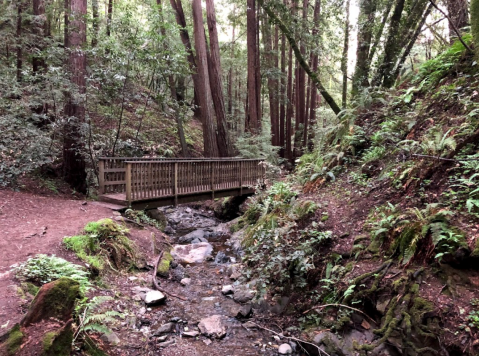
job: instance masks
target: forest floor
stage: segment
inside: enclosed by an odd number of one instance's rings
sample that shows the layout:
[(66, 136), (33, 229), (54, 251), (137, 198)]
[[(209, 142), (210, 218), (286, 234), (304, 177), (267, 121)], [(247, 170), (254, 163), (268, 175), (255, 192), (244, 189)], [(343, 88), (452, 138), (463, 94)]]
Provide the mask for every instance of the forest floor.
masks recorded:
[[(100, 295), (114, 297), (101, 308), (109, 310), (118, 310), (125, 316), (124, 320), (109, 326), (121, 340), (118, 344), (107, 341), (99, 334), (92, 336), (109, 355), (156, 355), (159, 351), (163, 355), (276, 355), (278, 346), (287, 340), (272, 339), (274, 334), (244, 323), (248, 321), (282, 332), (276, 325), (289, 325), (266, 309), (254, 309), (254, 314), (244, 318), (237, 317), (238, 312), (245, 304), (234, 301), (232, 297), (221, 294), (222, 286), (234, 284), (227, 274), (227, 270), (235, 261), (235, 252), (225, 244), (227, 236), (220, 231), (228, 231), (226, 225), (213, 217), (213, 212), (186, 207), (168, 210), (167, 218), (172, 220), (177, 231), (168, 236), (151, 226), (142, 227), (128, 223), (129, 237), (135, 242), (146, 261), (147, 268), (136, 272), (111, 273), (102, 277), (101, 284), (88, 294), (89, 298)], [(28, 309), (33, 296), (19, 293), (19, 282), (11, 271), (12, 267), (40, 253), (57, 256), (78, 264), (84, 264), (71, 252), (62, 247), (62, 238), (79, 234), (87, 223), (105, 218), (121, 219), (118, 213), (101, 203), (82, 200), (73, 200), (68, 196), (48, 196), (26, 192), (15, 192), (8, 190), (0, 190), (0, 252), (0, 335), (19, 322)], [(152, 271), (158, 247), (178, 243), (178, 239), (188, 231), (205, 231), (213, 237), (209, 241), (213, 247), (213, 257), (220, 252), (223, 262), (211, 258), (199, 264), (187, 265), (180, 272), (192, 281), (187, 285), (180, 284), (178, 278), (158, 279), (164, 290), (181, 298), (168, 295), (166, 303), (149, 308), (138, 296), (138, 290), (152, 288)], [(188, 337), (185, 332), (197, 331), (198, 321), (214, 315), (220, 315), (226, 335), (220, 339), (204, 336)], [(174, 328), (163, 334), (157, 330), (169, 324), (170, 320), (175, 320)], [(252, 303), (245, 303), (250, 309)], [(180, 225), (187, 229), (181, 231)]]

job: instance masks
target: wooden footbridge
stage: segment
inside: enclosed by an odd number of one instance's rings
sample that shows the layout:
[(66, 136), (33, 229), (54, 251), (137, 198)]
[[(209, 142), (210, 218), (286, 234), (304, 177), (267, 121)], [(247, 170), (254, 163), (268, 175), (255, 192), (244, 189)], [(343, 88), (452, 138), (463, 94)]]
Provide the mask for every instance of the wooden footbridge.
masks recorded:
[(229, 196), (235, 196), (253, 193), (256, 185), (263, 184), (265, 170), (261, 160), (232, 158), (222, 159), (178, 159), (119, 157), (104, 157), (99, 159), (99, 186), (100, 200), (122, 206), (138, 209), (151, 209), (156, 207), (211, 199)]

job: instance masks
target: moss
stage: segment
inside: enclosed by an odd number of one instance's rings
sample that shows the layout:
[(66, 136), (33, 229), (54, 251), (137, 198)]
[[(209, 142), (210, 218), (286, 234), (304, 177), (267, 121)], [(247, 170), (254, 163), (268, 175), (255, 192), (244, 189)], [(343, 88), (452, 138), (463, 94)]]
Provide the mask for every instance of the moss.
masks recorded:
[(329, 218), (329, 215), (326, 214), (322, 216), (321, 219), (322, 222), (326, 222)]
[(167, 278), (169, 274), (170, 264), (173, 259), (172, 255), (168, 252), (165, 252), (162, 257), (158, 264), (157, 275), (163, 277)]
[(24, 335), (23, 334), (20, 329), (20, 328), (19, 324), (17, 324), (10, 330), (8, 338), (5, 343), (6, 348), (8, 355), (14, 355), (19, 349), (22, 343)]
[(71, 328), (71, 324), (67, 324), (63, 329), (56, 331), (47, 332), (44, 336), (42, 341), (43, 351), (42, 356), (69, 356), (71, 353), (71, 346), (73, 339), (73, 332)]
[[(38, 292), (40, 288), (30, 282), (24, 282), (20, 284), (20, 286), (21, 288), (18, 289), (22, 290), (23, 295), (25, 295), (27, 293), (34, 297)], [(20, 292), (19, 293), (20, 295)]]

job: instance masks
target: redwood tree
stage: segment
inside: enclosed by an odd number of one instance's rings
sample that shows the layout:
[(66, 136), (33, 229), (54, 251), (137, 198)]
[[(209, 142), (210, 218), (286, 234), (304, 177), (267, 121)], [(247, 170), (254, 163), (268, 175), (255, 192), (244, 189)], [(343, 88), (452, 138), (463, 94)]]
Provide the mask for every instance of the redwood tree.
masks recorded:
[(201, 4), (201, 0), (193, 0), (192, 5), (192, 11), (194, 26), (195, 47), (197, 60), (198, 90), (197, 94), (202, 116), (204, 148), (204, 155), (207, 157), (217, 157), (219, 156), (212, 110), (211, 104), (212, 102), (209, 77), (205, 35)]
[(87, 189), (86, 180), (85, 161), (83, 155), (84, 144), (83, 129), (85, 122), (85, 115), (84, 96), (86, 92), (86, 55), (83, 49), (86, 42), (86, 24), (85, 20), (87, 12), (87, 0), (71, 0), (70, 5), (70, 19), (68, 35), (68, 41), (69, 46), (68, 51), (69, 55), (67, 63), (72, 87), (72, 91), (68, 96), (64, 111), (65, 121), (64, 132), (63, 155), (63, 172), (65, 181), (70, 184), (72, 188), (82, 193), (86, 193)]
[(247, 64), (248, 70), (247, 79), (248, 107), (245, 129), (253, 134), (258, 134), (261, 128), (260, 113), (260, 84), (258, 80), (257, 72), (259, 69), (258, 54), (257, 31), (256, 0), (247, 0)]

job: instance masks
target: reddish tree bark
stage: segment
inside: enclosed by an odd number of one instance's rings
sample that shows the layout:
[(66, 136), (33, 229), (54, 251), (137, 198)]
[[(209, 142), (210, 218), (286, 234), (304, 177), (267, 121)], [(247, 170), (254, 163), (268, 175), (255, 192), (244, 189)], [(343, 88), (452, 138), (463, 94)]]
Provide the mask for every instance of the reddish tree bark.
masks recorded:
[(216, 25), (216, 18), (213, 0), (206, 0), (207, 24), (210, 42), (210, 54), (211, 62), (209, 76), (210, 74), (210, 81), (211, 91), (216, 115), (217, 131), (217, 139), (219, 155), (222, 157), (228, 157), (233, 155), (233, 151), (230, 142), (227, 126), (226, 115), (223, 92), (223, 88), (220, 57), (218, 35)]
[(198, 83), (199, 85), (197, 93), (203, 120), (204, 155), (207, 157), (217, 157), (219, 156), (211, 105), (212, 101), (211, 92), (209, 84), (210, 82), (208, 70), (208, 65), (206, 47), (206, 42), (203, 19), (202, 15), (201, 0), (193, 0), (192, 5), (192, 10), (194, 26), (195, 48), (197, 56), (197, 67)]
[[(304, 131), (307, 136), (305, 144), (311, 152), (313, 148), (314, 134), (314, 128), (316, 124), (316, 107), (317, 97), (318, 97), (316, 88), (314, 84), (311, 85), (311, 92), (310, 107), (308, 128)], [(313, 24), (312, 35), (315, 39), (318, 35), (319, 31), (319, 25), (321, 9), (321, 0), (316, 0), (313, 13)], [(318, 55), (316, 51), (313, 51), (312, 56), (312, 71), (315, 72), (318, 70)]]
[(261, 83), (258, 83), (258, 77), (257, 72), (259, 69), (259, 64), (257, 60), (258, 51), (257, 36), (257, 27), (256, 4), (255, 0), (247, 0), (247, 57), (248, 75), (247, 79), (248, 93), (247, 106), (248, 104), (245, 129), (253, 134), (258, 134), (261, 126), (260, 117), (260, 104), (258, 87), (259, 88)]
[(287, 103), (286, 119), (285, 138), (285, 158), (292, 162), (291, 140), (292, 132), (293, 103), (293, 64), (292, 53), (293, 51), (291, 46), (289, 49), (288, 66)]
[(44, 60), (41, 55), (37, 54), (43, 50), (44, 39), (46, 32), (46, 24), (45, 9), (45, 5), (43, 0), (33, 0), (33, 15), (36, 17), (34, 22), (33, 31), (36, 37), (34, 45), (34, 53), (32, 59), (32, 64), (33, 74), (35, 74), (41, 69), (46, 70), (46, 65)]
[(286, 92), (286, 46), (286, 40), (284, 34), (281, 37), (281, 77), (280, 88), (281, 96), (280, 100), (279, 119), (279, 124), (280, 128), (279, 133), (279, 146), (281, 147), (280, 152), (280, 157), (285, 158), (285, 130), (286, 108), (287, 97)]
[[(111, 35), (112, 14), (113, 10), (113, 0), (108, 0), (107, 14), (107, 18), (106, 33), (109, 38)], [(70, 0), (72, 1), (74, 0)]]
[(69, 95), (64, 110), (64, 114), (66, 118), (66, 123), (64, 129), (63, 158), (63, 173), (65, 181), (70, 184), (73, 189), (85, 194), (87, 190), (85, 164), (83, 155), (84, 145), (84, 138), (82, 134), (82, 126), (85, 122), (85, 110), (83, 97), (86, 92), (86, 56), (83, 50), (86, 40), (86, 26), (85, 19), (87, 12), (87, 0), (71, 0), (70, 8), (71, 18), (71, 23), (69, 24), (75, 31), (68, 31), (69, 56), (68, 63), (71, 85), (76, 88), (76, 92)]

